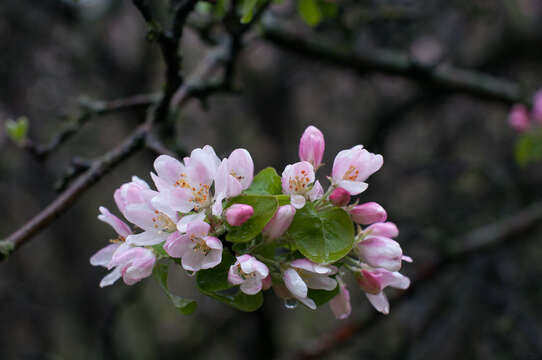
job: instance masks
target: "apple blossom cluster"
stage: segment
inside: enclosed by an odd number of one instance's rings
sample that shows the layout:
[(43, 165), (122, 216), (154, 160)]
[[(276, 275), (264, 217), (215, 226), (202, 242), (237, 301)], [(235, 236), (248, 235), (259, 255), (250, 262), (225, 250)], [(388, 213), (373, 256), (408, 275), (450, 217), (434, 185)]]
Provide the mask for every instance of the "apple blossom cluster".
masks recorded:
[(118, 236), (90, 258), (91, 265), (104, 266), (111, 271), (101, 280), (100, 287), (109, 286), (122, 277), (125, 284), (132, 285), (154, 273), (167, 295), (182, 313), (192, 313), (196, 307), (195, 302), (170, 293), (167, 287), (167, 275), (170, 264), (181, 267), (190, 275), (195, 275), (197, 286), (202, 293), (244, 311), (254, 311), (263, 304), (262, 292), (271, 289), (290, 307), (300, 303), (313, 310), (327, 303), (338, 320), (347, 318), (351, 313), (350, 295), (344, 279), (351, 273), (375, 309), (387, 315), (389, 304), (383, 290), (388, 287), (407, 289), (410, 283), (408, 278), (399, 273), (403, 261), (410, 261), (395, 240), (399, 233), (395, 224), (387, 221), (387, 212), (376, 202), (351, 202), (351, 197), (363, 193), (368, 187), (366, 180), (383, 166), (383, 156), (368, 152), (361, 144), (339, 152), (334, 159), (328, 187), (325, 192), (315, 173), (321, 168), (325, 145), (323, 134), (315, 126), (309, 126), (302, 135), (299, 147), (299, 162), (286, 166), (280, 177), (273, 168), (266, 168), (254, 176), (253, 160), (246, 149), (236, 149), (228, 157), (221, 160), (210, 145), (196, 149), (181, 161), (166, 155), (159, 156), (154, 163), (154, 171), (150, 174), (156, 190), (137, 176), (114, 191), (114, 201), (127, 223), (102, 206), (98, 219), (110, 225)]
[(535, 93), (533, 100), (533, 105), (531, 111), (523, 104), (517, 104), (513, 105), (509, 113), (508, 118), (508, 123), (511, 128), (516, 131), (520, 133), (525, 132), (531, 129), (537, 125), (539, 126), (542, 125), (542, 88)]

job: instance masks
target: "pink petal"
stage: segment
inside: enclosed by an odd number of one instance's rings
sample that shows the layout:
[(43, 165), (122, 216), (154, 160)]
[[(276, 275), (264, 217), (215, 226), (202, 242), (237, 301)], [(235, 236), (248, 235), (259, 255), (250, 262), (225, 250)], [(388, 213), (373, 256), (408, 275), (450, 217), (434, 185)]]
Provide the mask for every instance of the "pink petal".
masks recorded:
[(389, 314), (389, 303), (387, 298), (383, 292), (381, 292), (375, 295), (373, 294), (366, 293), (367, 298), (376, 310), (386, 315)]
[(122, 272), (120, 268), (118, 266), (107, 275), (102, 279), (99, 285), (101, 288), (112, 285), (114, 283), (122, 276)]
[(304, 279), (308, 287), (309, 288), (314, 289), (318, 289), (330, 291), (334, 290), (337, 286), (337, 281), (334, 279), (327, 276), (318, 275), (315, 275), (311, 276), (305, 276)]
[(177, 232), (170, 235), (167, 239), (163, 247), (166, 252), (173, 258), (179, 258), (183, 257), (186, 252), (192, 251), (191, 245), (192, 243), (189, 236), (185, 234), (181, 234)]
[(90, 258), (90, 264), (94, 266), (100, 266), (107, 267), (109, 263), (110, 263), (114, 252), (116, 251), (120, 244), (116, 243), (112, 243), (114, 244), (110, 244), (105, 247), (101, 249)]
[(155, 231), (144, 231), (144, 232), (132, 235), (129, 235), (126, 239), (126, 243), (133, 245), (140, 246), (150, 246), (154, 245), (159, 244), (166, 240), (166, 239), (169, 234), (165, 233), (159, 233)]
[(230, 173), (233, 171), (239, 178), (238, 180), (242, 186), (243, 190), (248, 188), (252, 182), (253, 178), (254, 166), (253, 161), (251, 157), (249, 152), (245, 149), (236, 149), (229, 155), (228, 162)]
[(363, 192), (368, 189), (368, 184), (364, 182), (358, 181), (341, 180), (338, 182), (338, 186), (344, 189), (352, 195), (357, 195)]
[(262, 287), (262, 280), (256, 277), (253, 277), (246, 281), (240, 285), (240, 290), (244, 293), (248, 295), (254, 295), (261, 291)]
[(159, 177), (163, 180), (170, 185), (173, 185), (176, 181), (180, 179), (180, 175), (184, 172), (184, 165), (176, 159), (170, 156), (166, 155), (159, 155), (154, 162), (154, 167)]
[(186, 215), (181, 218), (177, 224), (177, 228), (179, 232), (186, 232), (187, 230), (188, 225), (192, 222), (197, 221), (204, 221), (204, 220), (206, 216), (204, 212), (199, 213)]
[(290, 292), (297, 298), (306, 298), (308, 292), (308, 288), (304, 281), (298, 273), (298, 272), (291, 268), (288, 268), (283, 274), (283, 278), (285, 285)]
[(291, 203), (296, 209), (300, 209), (304, 207), (306, 202), (306, 200), (304, 196), (300, 195), (291, 195)]
[(202, 237), (207, 235), (210, 229), (210, 225), (202, 220), (196, 219), (188, 224), (187, 227), (187, 231), (186, 231), (188, 235), (195, 235), (199, 237)]

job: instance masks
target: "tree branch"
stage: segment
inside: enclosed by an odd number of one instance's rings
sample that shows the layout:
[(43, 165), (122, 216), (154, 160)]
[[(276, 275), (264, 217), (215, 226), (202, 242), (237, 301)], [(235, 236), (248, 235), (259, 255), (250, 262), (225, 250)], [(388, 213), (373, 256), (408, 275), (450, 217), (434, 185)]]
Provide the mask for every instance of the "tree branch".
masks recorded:
[(460, 92), (490, 100), (503, 102), (507, 104), (519, 103), (530, 104), (530, 98), (524, 93), (519, 85), (513, 82), (495, 77), (491, 75), (471, 70), (458, 68), (446, 63), (434, 65), (429, 65), (418, 62), (411, 58), (408, 54), (394, 50), (372, 49), (362, 52), (355, 52), (335, 45), (325, 44), (320, 40), (307, 39), (281, 29), (275, 25), (266, 24), (263, 33), (264, 39), (282, 48), (304, 56), (317, 59), (338, 66), (355, 70), (363, 73), (373, 71), (402, 76), (432, 87), (452, 92)]
[[(430, 264), (425, 265), (420, 273), (413, 277), (411, 285), (409, 289), (400, 293), (390, 301), (390, 307), (395, 308), (405, 300), (413, 296), (417, 290), (450, 267), (466, 261), (473, 255), (503, 244), (517, 237), (523, 233), (539, 225), (542, 218), (542, 202), (537, 202), (513, 215), (495, 223), (484, 226), (449, 242), (454, 245), (439, 259)], [(369, 330), (386, 317), (374, 311), (369, 317), (359, 322), (350, 323), (335, 330), (325, 335), (306, 349), (298, 353), (294, 358), (301, 360), (322, 358), (340, 345), (344, 345), (354, 337)]]
[(46, 145), (38, 145), (29, 139), (23, 141), (22, 148), (31, 154), (39, 161), (45, 161), (49, 155), (58, 149), (73, 136), (78, 133), (83, 126), (94, 117), (100, 115), (136, 107), (147, 106), (155, 102), (159, 94), (143, 94), (125, 98), (117, 99), (109, 101), (81, 100), (79, 105), (80, 109), (77, 113), (67, 117), (68, 122), (65, 127), (58, 132)]

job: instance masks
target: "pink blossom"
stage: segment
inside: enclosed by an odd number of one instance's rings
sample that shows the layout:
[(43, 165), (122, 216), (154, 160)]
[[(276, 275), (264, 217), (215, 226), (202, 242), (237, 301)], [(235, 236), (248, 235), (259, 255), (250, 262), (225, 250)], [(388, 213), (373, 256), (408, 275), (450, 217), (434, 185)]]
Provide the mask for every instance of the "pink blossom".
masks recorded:
[(354, 249), (355, 252), (361, 260), (373, 267), (386, 269), (390, 271), (398, 271), (401, 267), (401, 262), (403, 258), (402, 250), (399, 243), (391, 239), (381, 236), (370, 235), (358, 243)]
[(367, 297), (376, 310), (385, 314), (389, 314), (389, 302), (383, 291), (387, 286), (400, 289), (407, 289), (410, 285), (410, 280), (403, 275), (397, 272), (393, 272), (383, 269), (375, 269), (371, 270), (362, 270), (356, 277), (360, 286), (366, 293)]
[(150, 202), (151, 199), (158, 194), (156, 191), (151, 190), (149, 186), (146, 182), (135, 176), (133, 176), (131, 181), (120, 186), (114, 193), (114, 199), (117, 206), (123, 215), (125, 215), (125, 212), (128, 205), (145, 203)]
[(399, 231), (397, 227), (394, 223), (390, 222), (377, 222), (367, 227), (364, 232), (369, 235), (382, 236), (390, 238), (394, 238), (399, 235)]
[(333, 189), (333, 191), (329, 197), (330, 202), (334, 205), (340, 207), (347, 206), (350, 201), (350, 193), (344, 189), (340, 187)]
[(387, 214), (385, 210), (382, 206), (375, 202), (369, 202), (355, 206), (350, 210), (350, 214), (354, 222), (359, 224), (366, 225), (378, 222), (384, 222), (387, 218)]
[(263, 236), (269, 240), (273, 240), (278, 238), (282, 236), (288, 229), (292, 222), (296, 212), (296, 209), (291, 205), (284, 205), (279, 207), (277, 211), (274, 215), (272, 219), (267, 223), (262, 232)]
[(117, 249), (113, 255), (109, 267), (115, 267), (114, 271), (119, 271), (126, 285), (132, 285), (151, 275), (156, 259), (156, 258), (152, 250), (140, 247), (131, 247), (127, 249)]
[[(166, 240), (169, 235), (176, 230), (176, 222), (167, 214), (154, 208), (152, 204), (148, 202), (147, 203), (131, 204), (126, 207), (125, 212), (125, 217), (132, 223), (144, 230), (143, 232), (137, 234), (131, 235), (126, 238), (126, 242), (132, 245), (145, 246), (149, 246), (159, 244)], [(170, 213), (170, 215), (176, 217), (176, 213)]]
[(308, 197), (309, 197), (310, 201), (315, 201), (321, 199), (324, 194), (324, 191), (319, 181), (317, 180), (312, 187), (307, 193)]
[(523, 132), (529, 129), (531, 126), (529, 118), (529, 113), (527, 107), (521, 104), (515, 104), (511, 109), (508, 116), (508, 123), (510, 127), (514, 130), (518, 132)]
[(539, 124), (542, 124), (542, 88), (535, 93), (533, 99), (532, 116), (534, 121)]
[(287, 165), (282, 174), (282, 189), (285, 194), (291, 195), (291, 204), (298, 209), (303, 208), (306, 202), (306, 195), (311, 190), (310, 186), (315, 180), (315, 176), (313, 167), (309, 162), (303, 161), (291, 165)]
[(351, 313), (351, 309), (350, 296), (349, 292), (345, 285), (340, 285), (340, 289), (338, 294), (329, 302), (330, 307), (333, 313), (337, 319), (341, 320), (345, 319), (349, 317)]
[(164, 250), (172, 257), (177, 258), (182, 258), (182, 265), (185, 270), (192, 271), (197, 271), (214, 267), (220, 263), (222, 258), (222, 253), (223, 247), (221, 242), (218, 238), (208, 235), (210, 228), (209, 224), (200, 220), (190, 222), (187, 226), (186, 235), (178, 232), (171, 234), (168, 238), (164, 246)]
[(337, 285), (337, 281), (329, 276), (337, 273), (337, 268), (331, 265), (321, 265), (313, 262), (307, 259), (298, 259), (289, 263), (289, 267), (283, 272), (283, 279), (286, 287), (293, 297), (311, 309), (316, 309), (316, 305), (314, 301), (308, 297), (308, 289), (320, 289), (330, 291), (335, 289)]
[(306, 161), (312, 164), (315, 170), (321, 165), (324, 152), (325, 148), (325, 143), (323, 134), (320, 130), (313, 126), (308, 126), (304, 132), (300, 140), (299, 149), (299, 157), (301, 161)]
[(121, 238), (124, 241), (126, 237), (132, 234), (132, 232), (128, 224), (121, 220), (110, 212), (107, 208), (103, 207), (99, 207), (100, 215), (98, 215), (98, 219), (110, 225)]
[(228, 278), (229, 282), (235, 285), (240, 285), (240, 290), (247, 295), (254, 295), (262, 290), (264, 281), (269, 275), (269, 269), (265, 264), (259, 261), (253, 256), (245, 254), (238, 257), (236, 263), (231, 266), (228, 273)]
[(219, 165), (215, 179), (215, 196), (213, 208), (213, 215), (218, 216), (222, 215), (222, 201), (227, 198), (237, 196), (251, 185), (253, 178), (254, 166), (253, 161), (248, 151), (244, 149), (235, 149), (227, 159), (222, 160), (221, 164)]
[(376, 155), (365, 150), (362, 145), (357, 145), (350, 149), (340, 151), (335, 158), (332, 171), (332, 177), (335, 185), (343, 188), (348, 191), (351, 195), (356, 195), (366, 190), (368, 186), (364, 181), (371, 175), (380, 169), (383, 164), (383, 158), (380, 154)]
[(220, 161), (211, 146), (206, 145), (203, 149), (198, 148), (192, 151), (189, 159), (185, 160), (185, 164), (167, 155), (162, 155), (157, 158), (153, 164), (157, 174), (151, 173), (151, 177), (160, 193), (153, 200), (153, 204), (158, 208), (170, 208), (175, 211), (186, 213), (194, 209), (197, 211), (211, 204), (210, 189), (218, 168)]
[(253, 216), (254, 210), (252, 206), (244, 204), (234, 204), (226, 210), (226, 219), (229, 224), (233, 226), (239, 226), (245, 223), (249, 219)]

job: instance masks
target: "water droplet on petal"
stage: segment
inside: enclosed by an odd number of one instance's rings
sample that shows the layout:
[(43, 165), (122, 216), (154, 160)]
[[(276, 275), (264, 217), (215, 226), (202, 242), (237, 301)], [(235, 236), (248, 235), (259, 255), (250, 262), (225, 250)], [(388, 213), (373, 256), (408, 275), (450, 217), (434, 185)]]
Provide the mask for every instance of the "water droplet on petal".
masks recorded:
[(299, 302), (295, 299), (289, 298), (284, 300), (284, 305), (286, 309), (295, 309), (297, 307), (298, 303)]

